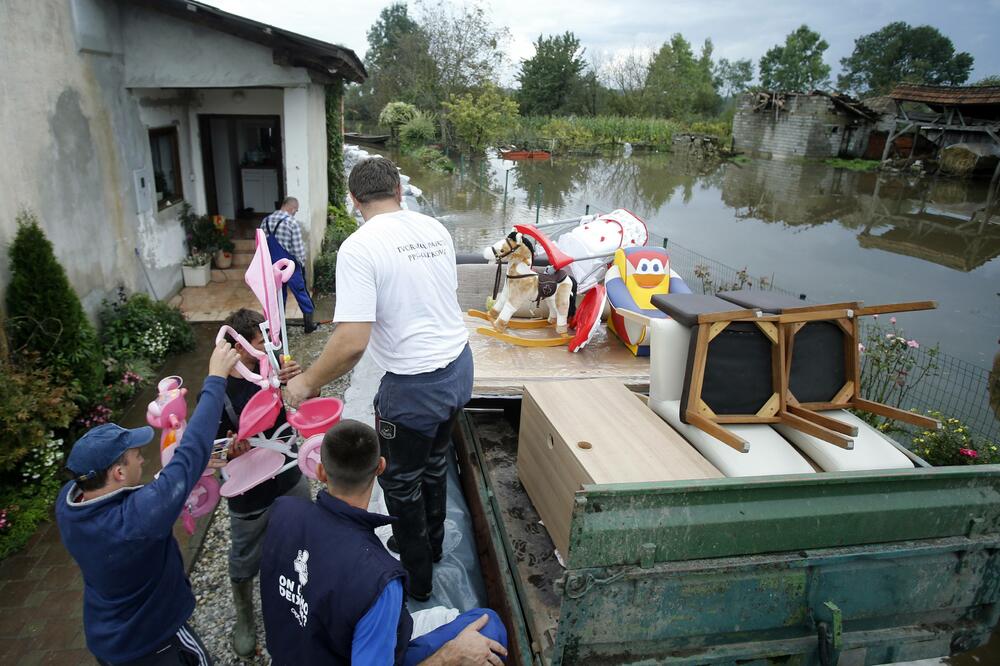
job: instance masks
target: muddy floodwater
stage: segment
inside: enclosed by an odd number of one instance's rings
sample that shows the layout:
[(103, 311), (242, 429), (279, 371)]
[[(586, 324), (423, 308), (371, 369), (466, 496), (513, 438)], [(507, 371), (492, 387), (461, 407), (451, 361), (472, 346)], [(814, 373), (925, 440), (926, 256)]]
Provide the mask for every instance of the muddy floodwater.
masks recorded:
[(458, 162), (460, 173), (452, 177), (429, 173), (404, 158), (399, 158), (404, 169), (423, 190), (429, 206), (450, 226), (460, 251), (477, 251), (516, 222), (534, 222), (537, 216), (541, 222), (581, 215), (589, 204), (591, 212), (627, 208), (645, 220), (654, 235), (676, 245), (677, 258), (691, 265), (690, 250), (737, 269), (746, 267), (752, 276), (765, 276), (783, 289), (806, 296), (811, 302), (861, 300), (870, 304), (936, 299), (939, 310), (898, 317), (908, 336), (925, 345), (940, 342), (941, 351), (987, 369), (1000, 349), (1000, 211), (985, 182), (858, 173), (821, 164), (757, 159), (742, 164), (710, 162), (668, 154), (635, 153), (629, 157), (574, 157), (515, 162), (490, 159), (474, 163)]

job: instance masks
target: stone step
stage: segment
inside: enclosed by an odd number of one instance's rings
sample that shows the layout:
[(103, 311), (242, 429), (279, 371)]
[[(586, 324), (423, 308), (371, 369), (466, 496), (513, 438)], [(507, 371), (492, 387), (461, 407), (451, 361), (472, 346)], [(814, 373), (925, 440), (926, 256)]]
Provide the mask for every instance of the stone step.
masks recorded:
[(244, 278), (246, 271), (244, 268), (231, 268), (227, 269), (213, 269), (211, 272), (211, 278), (212, 282), (222, 282), (233, 281), (241, 284), (244, 282)]
[(252, 254), (255, 250), (255, 239), (234, 239), (233, 241), (235, 248), (235, 252), (244, 252), (248, 251)]
[(232, 267), (241, 267), (245, 268), (251, 264), (254, 254), (253, 252), (235, 252), (232, 256)]

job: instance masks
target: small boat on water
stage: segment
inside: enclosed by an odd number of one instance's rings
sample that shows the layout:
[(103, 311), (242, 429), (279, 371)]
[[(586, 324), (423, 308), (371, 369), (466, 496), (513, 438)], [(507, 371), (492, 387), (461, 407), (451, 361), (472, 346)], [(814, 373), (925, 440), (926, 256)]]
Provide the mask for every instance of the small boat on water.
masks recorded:
[(499, 149), (502, 159), (507, 160), (538, 159), (550, 159), (552, 154), (548, 151), (540, 150)]
[(379, 135), (368, 135), (355, 132), (344, 132), (344, 138), (361, 143), (381, 145), (386, 143), (391, 136), (387, 134)]

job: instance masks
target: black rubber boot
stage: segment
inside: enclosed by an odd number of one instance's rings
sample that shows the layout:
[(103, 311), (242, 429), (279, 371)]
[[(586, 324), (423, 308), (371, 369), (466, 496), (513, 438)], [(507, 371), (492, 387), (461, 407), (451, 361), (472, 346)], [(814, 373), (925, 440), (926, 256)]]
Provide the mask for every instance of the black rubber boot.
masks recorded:
[(319, 327), (314, 322), (313, 313), (303, 313), (304, 334), (309, 334), (315, 331)]
[(398, 424), (376, 417), (376, 424), (380, 442), (381, 454), (387, 461), (386, 470), (379, 478), (389, 514), (397, 519), (392, 525), (395, 543), (399, 548), (400, 559), (409, 576), (408, 595), (418, 601), (426, 601), (430, 596), (432, 589), (432, 550), (428, 535), (428, 526), (422, 483), (426, 463), (434, 441)]
[[(390, 536), (386, 544), (389, 551), (395, 554), (400, 554), (399, 548), (394, 536)], [(440, 562), (442, 558), (442, 554), (440, 550), (435, 551), (432, 544), (433, 563), (436, 563)]]

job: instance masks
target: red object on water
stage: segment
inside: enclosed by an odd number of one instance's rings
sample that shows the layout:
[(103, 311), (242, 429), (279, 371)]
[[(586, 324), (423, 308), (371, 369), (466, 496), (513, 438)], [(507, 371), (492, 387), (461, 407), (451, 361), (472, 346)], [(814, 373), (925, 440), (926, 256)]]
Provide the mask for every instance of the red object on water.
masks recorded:
[(252, 436), (273, 427), (281, 410), (282, 404), (280, 394), (277, 389), (261, 389), (246, 404), (240, 416), (238, 435), (239, 440), (247, 439)]
[(530, 159), (548, 159), (552, 156), (550, 152), (541, 150), (535, 150), (531, 151), (527, 150), (517, 150), (505, 151), (501, 150), (500, 152), (502, 159), (507, 160)]
[(302, 437), (308, 438), (318, 434), (322, 434), (339, 421), (344, 406), (342, 401), (335, 398), (321, 397), (307, 400), (301, 403), (297, 411), (288, 414), (287, 420)]

